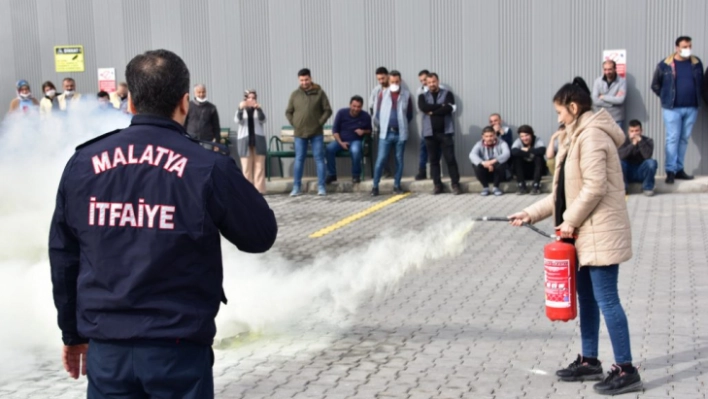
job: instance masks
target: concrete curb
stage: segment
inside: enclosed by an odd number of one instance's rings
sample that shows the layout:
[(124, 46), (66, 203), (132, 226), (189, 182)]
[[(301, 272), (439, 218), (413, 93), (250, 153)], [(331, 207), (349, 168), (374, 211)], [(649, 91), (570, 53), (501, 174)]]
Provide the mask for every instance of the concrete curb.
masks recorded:
[[(689, 181), (678, 180), (672, 185), (667, 185), (662, 178), (656, 180), (655, 193), (660, 194), (683, 193), (708, 193), (708, 176), (701, 176)], [(372, 188), (372, 180), (368, 179), (357, 184), (352, 183), (351, 177), (340, 177), (337, 181), (327, 186), (327, 194), (340, 193), (356, 193), (369, 194)], [(433, 193), (433, 183), (431, 179), (416, 181), (412, 178), (404, 178), (401, 183), (403, 190), (415, 193)], [(274, 178), (266, 184), (267, 195), (289, 194), (292, 189), (292, 178)], [(463, 193), (480, 193), (482, 189), (481, 185), (474, 177), (462, 177), (460, 186)], [(306, 194), (317, 194), (317, 182), (315, 177), (303, 178), (302, 192)], [(383, 179), (379, 185), (380, 194), (391, 194), (393, 190), (393, 179)], [(501, 189), (506, 193), (517, 193), (517, 186), (515, 182), (506, 182), (501, 184)], [(547, 176), (542, 179), (541, 185), (542, 193), (551, 193), (551, 178)], [(642, 193), (641, 184), (631, 184), (629, 190), (631, 194)], [(444, 191), (449, 194), (450, 190), (449, 178), (443, 179)]]

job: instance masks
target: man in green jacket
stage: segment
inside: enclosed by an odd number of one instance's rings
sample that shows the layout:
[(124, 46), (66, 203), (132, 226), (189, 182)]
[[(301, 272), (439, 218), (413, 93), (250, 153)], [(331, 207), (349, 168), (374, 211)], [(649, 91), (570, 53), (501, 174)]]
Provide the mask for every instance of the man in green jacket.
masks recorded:
[(303, 68), (298, 73), (300, 86), (291, 94), (286, 111), (286, 116), (290, 124), (294, 127), (295, 147), (294, 179), (292, 192), (289, 196), (293, 197), (301, 195), (301, 180), (309, 142), (311, 143), (313, 155), (316, 165), (318, 180), (318, 195), (322, 196), (326, 195), (325, 180), (324, 145), (323, 127), (327, 120), (333, 113), (327, 96), (320, 86), (312, 82), (309, 68)]

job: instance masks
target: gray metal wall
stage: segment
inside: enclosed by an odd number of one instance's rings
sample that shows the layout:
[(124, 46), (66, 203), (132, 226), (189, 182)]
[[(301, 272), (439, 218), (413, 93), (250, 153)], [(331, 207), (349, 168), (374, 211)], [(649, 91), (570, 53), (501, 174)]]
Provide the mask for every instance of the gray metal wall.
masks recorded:
[[(554, 132), (556, 117), (550, 101), (557, 87), (580, 74), (590, 83), (601, 74), (602, 49), (626, 48), (628, 53), (628, 117), (643, 120), (646, 133), (658, 141), (655, 155), (663, 165), (663, 129), (658, 98), (649, 90), (651, 76), (657, 62), (673, 51), (675, 37), (685, 34), (694, 37), (694, 54), (708, 58), (707, 28), (708, 2), (703, 0), (258, 0), (0, 0), (0, 48), (5, 49), (0, 61), (0, 109), (6, 109), (13, 95), (15, 81), (22, 77), (32, 82), (34, 93), (39, 95), (41, 82), (48, 79), (58, 83), (65, 76), (54, 73), (53, 45), (81, 44), (85, 47), (86, 72), (69, 74), (76, 79), (79, 92), (97, 92), (96, 67), (115, 67), (120, 81), (129, 58), (147, 49), (166, 48), (181, 54), (191, 69), (194, 83), (206, 83), (210, 99), (218, 106), (223, 123), (234, 128), (233, 114), (245, 88), (256, 88), (269, 120), (268, 132), (275, 135), (285, 122), (284, 111), (290, 92), (297, 87), (297, 69), (310, 67), (315, 81), (323, 86), (335, 108), (345, 107), (353, 93), (367, 97), (375, 82), (373, 70), (381, 65), (400, 70), (411, 89), (417, 87), (417, 72), (424, 68), (438, 72), (443, 83), (452, 89), (459, 105), (457, 115), (457, 158), (464, 174), (472, 174), (467, 155), (491, 112), (499, 112), (512, 127), (530, 123), (544, 139)], [(687, 157), (688, 172), (708, 174), (708, 120), (704, 106), (695, 126)], [(418, 137), (414, 135), (407, 147), (406, 174), (413, 174), (417, 166)]]

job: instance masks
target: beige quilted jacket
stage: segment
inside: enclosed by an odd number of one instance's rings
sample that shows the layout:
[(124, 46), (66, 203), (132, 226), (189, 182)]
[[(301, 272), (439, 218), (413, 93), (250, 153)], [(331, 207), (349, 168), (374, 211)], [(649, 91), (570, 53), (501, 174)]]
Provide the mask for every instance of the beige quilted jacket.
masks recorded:
[(566, 159), (565, 174), (566, 210), (563, 215), (563, 220), (575, 227), (577, 235), (576, 246), (580, 266), (603, 266), (617, 264), (629, 260), (632, 256), (630, 223), (626, 206), (624, 184), (621, 165), (617, 150), (625, 141), (625, 135), (606, 110), (603, 109), (597, 113), (589, 111), (583, 114), (573, 123), (566, 127), (566, 133), (558, 139), (560, 144), (557, 157), (552, 194), (525, 209), (534, 223), (553, 215), (558, 176), (562, 161)]

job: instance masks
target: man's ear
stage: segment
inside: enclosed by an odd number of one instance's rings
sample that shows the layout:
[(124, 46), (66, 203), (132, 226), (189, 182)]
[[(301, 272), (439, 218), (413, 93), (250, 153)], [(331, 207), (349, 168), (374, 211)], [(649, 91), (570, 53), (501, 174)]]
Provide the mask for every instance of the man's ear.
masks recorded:
[(180, 102), (180, 111), (186, 116), (188, 112), (190, 99), (189, 97), (189, 93), (185, 93), (182, 98)]
[(128, 98), (127, 109), (129, 112), (129, 113), (134, 115), (136, 114), (136, 110), (134, 105), (133, 102), (130, 92), (128, 94)]

